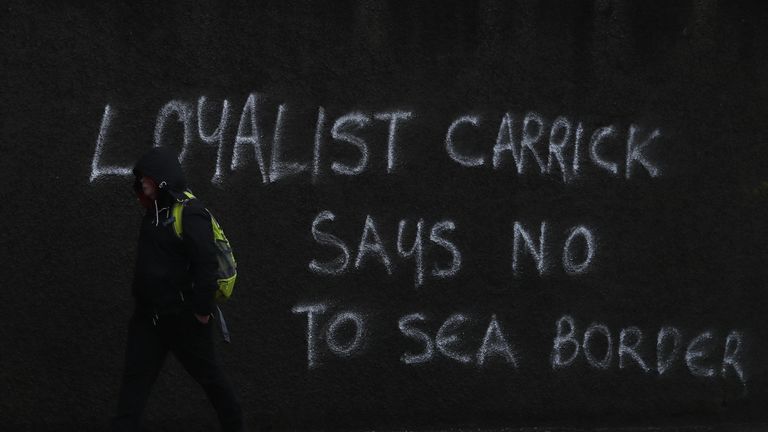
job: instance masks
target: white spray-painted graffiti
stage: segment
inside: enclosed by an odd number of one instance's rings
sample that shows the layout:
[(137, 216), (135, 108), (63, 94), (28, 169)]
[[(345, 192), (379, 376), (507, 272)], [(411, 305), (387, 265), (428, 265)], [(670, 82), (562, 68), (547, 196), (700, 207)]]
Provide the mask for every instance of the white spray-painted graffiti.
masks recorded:
[[(305, 160), (290, 160), (295, 142), (287, 137), (295, 126), (292, 106), (285, 103), (270, 106), (265, 95), (250, 93), (238, 115), (229, 99), (213, 102), (201, 95), (196, 101), (170, 100), (159, 109), (154, 125), (153, 146), (180, 146), (179, 162), (190, 164), (195, 145), (217, 148), (210, 182), (225, 185), (227, 176), (256, 167), (261, 185), (273, 184), (305, 174), (313, 183), (323, 176), (359, 176), (373, 169), (377, 158), (386, 162), (386, 175), (397, 174), (408, 162), (401, 151), (404, 146), (402, 131), (420, 117), (415, 112), (399, 108), (381, 111), (352, 110), (332, 117), (324, 107), (318, 106), (313, 135)], [(551, 119), (536, 111), (521, 113), (506, 112), (491, 120), (480, 114), (463, 114), (446, 123), (443, 149), (448, 166), (471, 169), (510, 170), (519, 176), (542, 176), (567, 185), (588, 175), (628, 181), (641, 177), (656, 179), (665, 173), (656, 158), (663, 136), (660, 128), (613, 124), (592, 125), (561, 114)], [(735, 379), (747, 385), (744, 332), (731, 329), (724, 338), (711, 328), (693, 336), (674, 326), (659, 327), (654, 345), (638, 326), (626, 326), (617, 331), (604, 323), (593, 322), (581, 331), (574, 317), (565, 314), (556, 320), (549, 358), (539, 360), (556, 374), (573, 367), (598, 371), (617, 369), (664, 377), (683, 371), (699, 379)], [(458, 224), (451, 218), (430, 221), (416, 216), (384, 224), (384, 217), (367, 214), (359, 219), (360, 236), (349, 241), (340, 234), (336, 213), (322, 209), (311, 222), (311, 237), (320, 248), (306, 266), (312, 274), (337, 277), (352, 271), (378, 272), (391, 277), (405, 266), (413, 268), (413, 283), (417, 289), (429, 281), (453, 278), (462, 270), (463, 252)], [(536, 360), (525, 358), (525, 350), (514, 339), (515, 330), (506, 326), (496, 313), (479, 318), (459, 311), (434, 322), (428, 313), (418, 311), (400, 316), (396, 326), (406, 344), (398, 358), (406, 367), (442, 362), (478, 367), (507, 367), (517, 370)], [(511, 221), (507, 238), (512, 276), (546, 276), (562, 265), (562, 274), (573, 277), (587, 273), (596, 267), (602, 242), (595, 227), (581, 223), (564, 230), (549, 221)], [(295, 315), (306, 315), (307, 368), (314, 369), (332, 360), (347, 361), (364, 353), (371, 335), (370, 316), (353, 310), (332, 310), (331, 302), (302, 303), (291, 308)], [(105, 105), (91, 165), (91, 183), (105, 176), (130, 176), (131, 168), (105, 163), (118, 111)], [(481, 338), (467, 337), (469, 328), (485, 329)], [(181, 132), (181, 144), (171, 141)], [(274, 114), (273, 127), (265, 123)]]
[[(482, 339), (474, 353), (462, 351), (461, 346), (465, 327), (473, 324), (474, 320), (462, 313), (452, 314), (445, 320), (433, 336), (416, 325), (429, 320), (424, 313), (412, 313), (399, 318), (397, 325), (402, 335), (420, 346), (420, 352), (404, 352), (400, 358), (401, 362), (408, 365), (424, 364), (434, 361), (438, 355), (459, 363), (483, 367), (491, 362), (511, 365), (514, 369), (518, 367), (518, 354), (495, 314), (491, 316)], [(323, 360), (349, 357), (363, 353), (365, 344), (364, 338), (371, 336), (365, 331), (368, 319), (362, 314), (346, 310), (339, 311), (322, 323), (319, 318), (331, 308), (327, 303), (319, 302), (296, 305), (292, 310), (294, 314), (306, 314), (307, 368), (314, 369), (321, 365)], [(347, 322), (354, 330), (354, 334), (345, 341), (340, 339), (338, 329)]]
[[(393, 258), (397, 256), (403, 259), (414, 259), (415, 286), (419, 288), (424, 282), (425, 274), (438, 279), (451, 277), (457, 274), (461, 268), (461, 253), (457, 245), (447, 236), (457, 228), (451, 220), (437, 221), (430, 229), (429, 241), (425, 242), (423, 232), (425, 223), (423, 219), (416, 221), (416, 231), (409, 250), (405, 248), (405, 228), (409, 224), (408, 220), (400, 220), (398, 224), (396, 244), (396, 252), (393, 253), (381, 236), (379, 225), (371, 215), (367, 215), (365, 220), (352, 267), (359, 269), (370, 266), (372, 262), (378, 262), (388, 275), (392, 275), (394, 265)], [(335, 235), (328, 232), (325, 227), (336, 220), (335, 214), (327, 209), (319, 213), (313, 221), (311, 231), (315, 242), (323, 246), (331, 247), (336, 254), (333, 259), (322, 261), (314, 257), (308, 264), (309, 270), (317, 274), (335, 276), (345, 273), (350, 267), (351, 252), (347, 242)], [(451, 255), (450, 264), (439, 262), (435, 257), (431, 273), (425, 273), (425, 255), (430, 257), (434, 254), (444, 255), (445, 251)]]
[(101, 166), (101, 159), (104, 149), (106, 140), (113, 117), (113, 111), (110, 105), (106, 105), (104, 111), (95, 149), (92, 161), (90, 180), (92, 182), (102, 176), (113, 175), (131, 175), (131, 168), (127, 167), (109, 166)]
[(204, 121), (205, 105), (207, 100), (205, 96), (201, 96), (198, 100), (197, 108), (198, 128), (198, 133), (201, 139), (205, 144), (217, 146), (217, 154), (215, 172), (210, 181), (215, 184), (221, 184), (224, 176), (223, 163), (224, 137), (224, 131), (229, 121), (230, 113), (230, 105), (229, 101), (225, 99), (222, 104), (222, 110), (219, 123), (215, 130), (210, 134), (205, 133)]
[[(395, 267), (394, 257), (414, 260), (414, 284), (416, 288), (422, 286), (427, 276), (437, 279), (453, 278), (462, 268), (462, 254), (456, 242), (447, 237), (458, 228), (452, 220), (437, 221), (429, 230), (428, 242), (424, 241), (425, 219), (415, 221), (415, 232), (412, 240), (406, 240), (406, 230), (410, 222), (406, 219), (400, 220), (397, 226), (396, 253), (391, 252), (386, 242), (379, 233), (380, 226), (370, 214), (366, 216), (353, 265), (349, 265), (352, 254), (347, 242), (327, 230), (330, 224), (336, 221), (336, 215), (328, 210), (322, 210), (313, 220), (311, 230), (312, 237), (319, 245), (331, 248), (335, 253), (335, 258), (324, 260), (313, 258), (308, 264), (309, 270), (318, 275), (340, 276), (351, 268), (358, 269), (366, 267), (368, 262), (378, 262), (388, 275), (392, 275)], [(546, 275), (552, 266), (551, 253), (546, 253), (552, 240), (547, 233), (547, 222), (541, 222), (537, 243), (533, 239), (534, 235), (519, 221), (513, 223), (512, 271), (516, 275), (522, 274), (526, 264), (526, 255), (530, 256), (539, 275)], [(566, 274), (575, 275), (586, 273), (594, 263), (597, 245), (592, 230), (582, 225), (572, 228), (562, 248), (563, 269)], [(451, 256), (450, 265), (437, 262), (433, 255), (444, 255), (446, 251)], [(425, 267), (425, 256), (434, 260), (431, 272), (427, 273)]]
[[(500, 122), (496, 141), (492, 148), (491, 165), (494, 170), (503, 169), (510, 153), (517, 174), (559, 175), (564, 183), (568, 183), (582, 175), (584, 156), (581, 151), (585, 125), (581, 122), (575, 122), (562, 115), (550, 122), (538, 113), (528, 111), (519, 124), (519, 130), (515, 129), (516, 122), (513, 114), (505, 113)], [(589, 142), (589, 163), (617, 178), (620, 174), (618, 162), (606, 160), (602, 154), (602, 147), (610, 145), (620, 138), (626, 140), (626, 150), (624, 160), (624, 177), (628, 180), (635, 176), (639, 165), (645, 169), (650, 177), (660, 177), (663, 169), (649, 157), (649, 145), (661, 137), (661, 131), (657, 128), (642, 136), (643, 129), (632, 123), (628, 128), (625, 139), (618, 135), (618, 126), (614, 125), (599, 127), (594, 131)], [(456, 135), (460, 132), (471, 137), (463, 141), (477, 142), (477, 137), (465, 129), (479, 129), (484, 124), (480, 116), (468, 115), (457, 118), (449, 127), (445, 139), (446, 151), (452, 160), (464, 167), (482, 167), (488, 165), (489, 157), (477, 148), (467, 149), (470, 145), (459, 143)], [(535, 162), (535, 168), (530, 167)]]
[[(369, 113), (358, 111), (347, 112), (329, 121), (325, 107), (318, 107), (310, 161), (290, 161), (285, 159), (285, 150), (296, 143), (285, 140), (286, 131), (292, 127), (306, 128), (306, 124), (289, 124), (290, 107), (285, 103), (277, 105), (272, 138), (264, 137), (264, 122), (270, 108), (265, 96), (252, 92), (244, 102), (231, 145), (231, 162), (226, 165), (227, 132), (234, 118), (232, 105), (228, 99), (221, 101), (220, 115), (212, 110), (207, 97), (201, 95), (195, 103), (181, 100), (171, 100), (160, 108), (154, 126), (154, 145), (179, 145), (166, 139), (167, 131), (179, 122), (183, 132), (179, 161), (183, 164), (188, 163), (191, 147), (198, 143), (217, 147), (215, 167), (210, 182), (222, 185), (228, 173), (245, 170), (254, 159), (263, 184), (274, 183), (309, 171), (312, 181), (323, 175), (358, 176), (370, 170), (374, 147), (365, 137), (374, 134), (385, 134), (386, 148), (386, 174), (393, 174), (405, 163), (400, 154), (402, 129), (418, 117), (413, 111), (398, 109)], [(586, 156), (582, 150), (587, 128), (584, 122), (560, 116), (551, 121), (541, 114), (530, 111), (521, 116), (509, 112), (502, 114), (495, 142), (490, 153), (477, 146), (477, 133), (488, 122), (478, 115), (460, 115), (448, 125), (445, 137), (445, 148), (448, 158), (462, 167), (476, 167), (491, 166), (493, 170), (505, 170), (510, 158), (518, 175), (540, 175), (558, 179), (567, 184), (583, 176), (585, 161), (612, 177), (632, 179), (643, 169), (650, 178), (660, 177), (664, 171), (652, 157), (662, 134), (659, 128), (647, 129), (631, 123), (626, 129), (615, 125), (595, 127), (589, 137)], [(90, 182), (111, 175), (130, 175), (129, 167), (101, 166), (102, 157), (109, 145), (110, 128), (114, 127), (116, 112), (108, 104), (105, 109), (92, 161)], [(357, 154), (356, 160), (325, 160), (328, 146), (352, 146)], [(623, 161), (616, 160), (616, 151), (624, 151)], [(331, 143), (323, 139), (330, 132)], [(625, 141), (624, 149), (620, 149), (619, 141)], [(614, 155), (612, 160), (605, 154)], [(215, 123), (216, 128), (208, 132)]]
[[(266, 104), (264, 96), (252, 92), (243, 105), (232, 146), (232, 155), (229, 169), (233, 172), (245, 169), (254, 158), (263, 184), (273, 183), (311, 170), (311, 176), (313, 180), (325, 172), (346, 176), (358, 176), (370, 168), (371, 146), (361, 135), (361, 130), (372, 128), (374, 123), (386, 126), (386, 173), (395, 173), (398, 166), (398, 134), (406, 123), (414, 118), (413, 112), (402, 110), (384, 111), (368, 114), (356, 111), (341, 115), (332, 122), (330, 133), (334, 142), (350, 145), (357, 149), (359, 157), (354, 164), (342, 160), (322, 161), (323, 147), (330, 144), (323, 141), (323, 133), (327, 125), (325, 108), (318, 106), (315, 137), (312, 149), (312, 160), (307, 162), (288, 161), (284, 159), (284, 147), (291, 144), (284, 142), (285, 131), (289, 127), (287, 119), (290, 109), (287, 104), (279, 104), (271, 140), (264, 137), (262, 119)], [(196, 109), (191, 102), (176, 100), (169, 101), (159, 110), (154, 127), (154, 146), (175, 144), (166, 142), (166, 131), (176, 119), (183, 129), (183, 139), (179, 159), (182, 164), (186, 164), (192, 146), (197, 142), (217, 148), (217, 158), (211, 182), (220, 185), (225, 177), (225, 132), (230, 125), (232, 117), (231, 103), (227, 99), (223, 100), (217, 127), (210, 133), (206, 133), (208, 124), (213, 124), (215, 119), (209, 119), (208, 99), (202, 95), (197, 101)], [(113, 126), (115, 114), (110, 105), (106, 105), (92, 161), (90, 182), (109, 175), (130, 175), (129, 167), (101, 166), (101, 158), (107, 146), (109, 129)]]
[[(553, 369), (561, 369), (573, 366), (581, 353), (589, 366), (596, 369), (609, 369), (614, 363), (614, 351), (618, 359), (618, 369), (637, 367), (645, 373), (651, 373), (653, 362), (647, 362), (640, 354), (649, 350), (641, 350), (643, 339), (643, 333), (639, 328), (632, 326), (621, 329), (618, 339), (618, 348), (615, 348), (615, 337), (607, 325), (593, 322), (583, 333), (583, 337), (579, 338), (577, 325), (573, 316), (565, 315), (556, 322), (550, 362)], [(717, 351), (719, 344), (715, 343), (713, 332), (708, 330), (692, 338), (686, 347), (684, 356), (681, 356), (683, 337), (681, 331), (674, 327), (663, 327), (658, 330), (655, 348), (656, 362), (656, 372), (660, 375), (666, 375), (674, 366), (676, 361), (684, 363), (687, 370), (692, 376), (709, 378), (716, 377), (718, 370), (721, 377), (735, 376), (742, 384), (746, 384), (747, 378), (744, 368), (744, 336), (742, 332), (733, 330), (726, 336), (722, 351)], [(603, 343), (598, 344), (595, 340)]]
[[(365, 320), (362, 314), (351, 311), (343, 311), (335, 314), (325, 323), (325, 332), (319, 332), (320, 318), (330, 307), (324, 303), (308, 303), (294, 306), (292, 310), (294, 314), (307, 314), (307, 362), (308, 368), (313, 369), (319, 365), (321, 353), (327, 351), (338, 357), (349, 357), (359, 353), (364, 344), (365, 334)], [(341, 331), (345, 325), (351, 325), (354, 330), (354, 335), (345, 341)], [(324, 350), (322, 346), (328, 348)]]
[[(643, 330), (634, 326), (623, 327), (617, 334), (604, 323), (592, 322), (581, 334), (575, 319), (570, 315), (563, 315), (556, 321), (554, 335), (549, 341), (551, 352), (548, 362), (554, 372), (570, 368), (586, 367), (596, 370), (608, 370), (612, 368), (638, 370), (647, 375), (655, 373), (659, 376), (669, 376), (673, 371), (686, 371), (692, 377), (734, 379), (743, 385), (747, 384), (748, 377), (745, 368), (745, 338), (743, 332), (731, 330), (722, 343), (716, 341), (713, 331), (707, 330), (692, 338), (683, 352), (683, 339), (681, 330), (675, 327), (662, 327), (658, 330), (656, 343), (650, 348), (643, 346), (644, 339)], [(438, 361), (446, 361), (481, 368), (492, 365), (504, 365), (519, 370), (522, 348), (512, 341), (510, 331), (494, 313), (487, 321), (476, 319), (465, 313), (453, 313), (447, 317), (432, 335), (424, 326), (430, 321), (426, 312), (415, 312), (401, 316), (397, 321), (397, 327), (404, 340), (400, 362), (407, 366), (423, 365)], [(307, 367), (314, 370), (324, 362), (364, 354), (365, 339), (373, 336), (365, 331), (371, 318), (356, 312), (341, 310), (324, 320), (319, 319), (331, 309), (327, 302), (300, 304), (293, 308), (294, 314), (306, 314)], [(482, 340), (472, 342), (467, 330), (480, 325), (487, 322)], [(352, 327), (352, 335), (341, 340), (338, 329), (345, 325)], [(655, 362), (648, 359), (655, 349)], [(537, 360), (529, 359), (530, 366), (535, 366)], [(545, 363), (548, 359), (541, 359), (537, 362)]]

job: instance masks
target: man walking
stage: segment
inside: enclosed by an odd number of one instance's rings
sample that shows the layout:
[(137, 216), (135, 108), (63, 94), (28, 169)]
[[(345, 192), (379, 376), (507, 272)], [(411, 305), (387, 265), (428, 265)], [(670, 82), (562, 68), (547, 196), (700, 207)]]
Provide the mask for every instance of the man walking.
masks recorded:
[(223, 431), (243, 431), (242, 410), (230, 384), (224, 374), (214, 349), (213, 332), (214, 295), (218, 288), (217, 279), (218, 264), (210, 215), (196, 198), (184, 204), (182, 218), (182, 239), (174, 233), (172, 207), (185, 199), (186, 183), (182, 169), (174, 152), (163, 147), (155, 147), (140, 158), (133, 170), (135, 177), (134, 188), (140, 202), (147, 210), (141, 225), (132, 293), (135, 299), (135, 309), (129, 323), (124, 372), (116, 416), (112, 421), (113, 431), (139, 431), (143, 411), (151, 389), (162, 367), (168, 351), (172, 352), (191, 376), (202, 386), (218, 415)]

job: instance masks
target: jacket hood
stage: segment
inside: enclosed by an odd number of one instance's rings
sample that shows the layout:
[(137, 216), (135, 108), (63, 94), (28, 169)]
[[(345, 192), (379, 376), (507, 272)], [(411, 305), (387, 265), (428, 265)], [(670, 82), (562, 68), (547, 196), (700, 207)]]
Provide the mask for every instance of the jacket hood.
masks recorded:
[(134, 176), (139, 180), (143, 175), (152, 178), (156, 183), (160, 193), (166, 192), (172, 197), (176, 199), (183, 199), (183, 192), (187, 187), (185, 177), (176, 152), (171, 149), (163, 147), (154, 147), (139, 158), (133, 169)]

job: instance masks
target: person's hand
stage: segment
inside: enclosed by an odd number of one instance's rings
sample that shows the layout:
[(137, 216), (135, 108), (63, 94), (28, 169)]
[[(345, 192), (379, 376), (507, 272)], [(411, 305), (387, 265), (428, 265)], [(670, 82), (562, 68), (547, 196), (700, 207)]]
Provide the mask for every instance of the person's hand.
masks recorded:
[(203, 324), (207, 324), (210, 318), (210, 315), (202, 315), (194, 314), (197, 320)]

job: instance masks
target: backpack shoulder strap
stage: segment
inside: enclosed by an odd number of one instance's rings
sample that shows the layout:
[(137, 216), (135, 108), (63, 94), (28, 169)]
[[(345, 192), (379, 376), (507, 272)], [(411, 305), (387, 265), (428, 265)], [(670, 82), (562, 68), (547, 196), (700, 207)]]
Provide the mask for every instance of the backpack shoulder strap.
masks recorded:
[(181, 201), (174, 203), (172, 208), (173, 224), (173, 229), (175, 234), (178, 238), (182, 238), (183, 230), (182, 225), (182, 221), (183, 209), (186, 205), (191, 199), (195, 199), (195, 197), (192, 193), (188, 191), (184, 191), (185, 199)]

